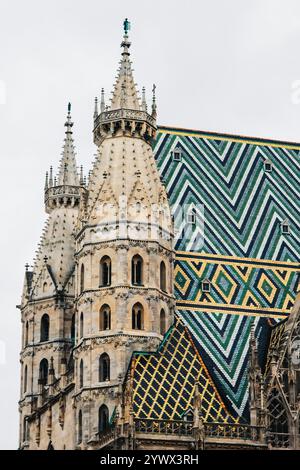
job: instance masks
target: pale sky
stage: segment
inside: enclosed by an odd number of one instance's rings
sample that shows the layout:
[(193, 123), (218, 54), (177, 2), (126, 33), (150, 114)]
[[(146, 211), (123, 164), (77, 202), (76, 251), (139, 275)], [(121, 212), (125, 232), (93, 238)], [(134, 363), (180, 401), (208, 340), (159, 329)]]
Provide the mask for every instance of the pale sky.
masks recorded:
[(157, 84), (158, 124), (300, 142), (300, 66), (299, 55), (300, 33), (300, 0), (151, 0), (115, 0), (111, 2), (97, 0), (0, 0), (0, 106), (1, 206), (1, 227), (2, 267), (0, 275), (1, 297), (0, 322), (0, 449), (18, 448), (19, 353), (21, 328), (20, 313), (15, 307), (20, 301), (25, 263), (32, 261), (45, 218), (43, 203), (44, 175), (51, 165), (57, 168), (64, 136), (64, 124), (68, 100), (72, 102), (72, 113), (78, 165), (83, 164), (87, 174), (95, 149), (92, 140), (92, 120), (94, 96), (99, 94), (102, 86), (110, 95), (119, 60), (123, 18), (128, 17), (132, 25), (130, 35), (136, 82), (150, 91), (153, 83)]

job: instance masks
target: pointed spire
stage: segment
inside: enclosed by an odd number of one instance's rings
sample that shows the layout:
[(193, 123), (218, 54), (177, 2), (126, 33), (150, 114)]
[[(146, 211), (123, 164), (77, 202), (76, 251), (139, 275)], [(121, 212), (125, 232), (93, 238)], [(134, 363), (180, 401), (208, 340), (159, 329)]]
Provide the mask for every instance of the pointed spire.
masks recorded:
[(80, 171), (80, 185), (83, 186), (84, 184), (83, 168), (83, 167), (81, 164)]
[(54, 167), (50, 166), (50, 170), (49, 183), (49, 187), (52, 187), (53, 185), (53, 168)]
[(157, 85), (153, 84), (152, 93), (152, 115), (156, 120), (157, 115), (157, 111), (156, 98), (156, 86)]
[(124, 33), (123, 40), (120, 46), (124, 49), (121, 54), (120, 68), (119, 66), (116, 82), (114, 86), (113, 95), (111, 105), (111, 110), (117, 109), (124, 108), (136, 110), (140, 110), (140, 105), (137, 91), (133, 76), (131, 65), (129, 49), (131, 44), (128, 38), (128, 32), (130, 28), (130, 24), (127, 18), (126, 18), (123, 24), (124, 29)]
[(64, 142), (62, 157), (59, 170), (57, 177), (57, 183), (59, 186), (64, 185), (74, 186), (78, 186), (79, 182), (76, 165), (74, 144), (73, 143), (72, 131), (73, 123), (71, 117), (71, 102), (68, 105), (68, 111), (67, 118), (65, 123), (66, 131), (66, 136)]
[(142, 109), (143, 111), (147, 111), (146, 96), (145, 91), (145, 87), (143, 87), (142, 90)]
[(98, 99), (96, 96), (95, 98), (94, 112), (93, 116), (94, 120), (96, 120), (98, 116)]
[(101, 113), (105, 111), (105, 101), (104, 92), (104, 88), (102, 88), (101, 91), (101, 96), (100, 111)]
[(48, 180), (48, 172), (46, 172), (45, 180), (45, 184), (44, 189), (47, 190), (49, 185)]

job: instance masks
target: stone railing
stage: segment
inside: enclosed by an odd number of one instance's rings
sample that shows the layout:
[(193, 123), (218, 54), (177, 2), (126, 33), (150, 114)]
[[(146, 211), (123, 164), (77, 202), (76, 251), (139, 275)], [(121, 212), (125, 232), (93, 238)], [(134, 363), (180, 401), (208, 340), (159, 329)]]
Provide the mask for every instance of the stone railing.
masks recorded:
[(191, 422), (179, 420), (166, 421), (164, 420), (140, 419), (135, 419), (135, 430), (137, 433), (154, 434), (171, 434), (184, 436), (192, 435), (193, 431), (193, 423)]
[(205, 438), (235, 439), (239, 440), (260, 441), (261, 436), (262, 427), (239, 424), (215, 423), (204, 423), (204, 432)]

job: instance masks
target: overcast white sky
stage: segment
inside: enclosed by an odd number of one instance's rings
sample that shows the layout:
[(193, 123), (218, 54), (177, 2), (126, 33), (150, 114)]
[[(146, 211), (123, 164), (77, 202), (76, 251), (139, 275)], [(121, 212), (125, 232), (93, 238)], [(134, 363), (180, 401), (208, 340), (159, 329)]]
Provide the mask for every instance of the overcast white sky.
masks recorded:
[[(150, 91), (153, 81), (157, 86), (158, 118), (159, 124), (296, 141), (300, 141), (300, 98), (293, 88), (300, 89), (300, 4), (299, 0), (151, 0), (115, 0), (111, 2), (99, 0), (0, 0), (0, 107), (1, 205), (1, 263), (0, 278), (1, 294), (0, 325), (0, 448), (16, 448), (18, 444), (18, 420), (17, 405), (19, 388), (20, 313), (14, 308), (20, 301), (25, 263), (32, 260), (44, 221), (43, 196), (44, 174), (51, 164), (56, 168), (59, 160), (64, 133), (64, 124), (67, 102), (71, 100), (78, 160), (88, 170), (95, 151), (92, 141), (93, 98), (102, 87), (111, 92), (119, 58), (123, 19), (127, 16), (131, 21), (132, 56), (137, 83)], [(3, 344), (6, 354), (3, 358)]]

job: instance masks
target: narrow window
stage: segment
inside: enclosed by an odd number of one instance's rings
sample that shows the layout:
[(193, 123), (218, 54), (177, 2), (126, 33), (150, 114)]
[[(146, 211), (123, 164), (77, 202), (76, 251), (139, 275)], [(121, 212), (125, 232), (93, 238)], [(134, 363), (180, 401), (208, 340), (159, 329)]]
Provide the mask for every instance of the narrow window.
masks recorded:
[(24, 372), (24, 393), (28, 392), (27, 391), (27, 365), (25, 365)]
[(81, 265), (80, 280), (80, 292), (81, 294), (84, 290), (84, 279), (85, 271), (84, 264)]
[(132, 329), (139, 330), (143, 329), (144, 317), (143, 312), (143, 308), (141, 304), (139, 303), (138, 303), (134, 305), (132, 309)]
[(78, 414), (78, 443), (79, 445), (82, 441), (82, 411), (80, 410)]
[(44, 314), (41, 319), (40, 339), (41, 342), (48, 341), (49, 339), (49, 325), (50, 323), (48, 314)]
[(99, 361), (99, 380), (100, 382), (109, 381), (110, 379), (110, 359), (108, 355), (109, 354), (104, 353), (100, 356)]
[(28, 344), (29, 330), (29, 325), (28, 321), (26, 321), (25, 330), (25, 346), (29, 345)]
[(166, 330), (166, 317), (164, 309), (161, 309), (160, 314), (160, 334), (163, 335), (165, 334)]
[(110, 286), (111, 284), (111, 259), (107, 256), (105, 256), (101, 259), (100, 264), (100, 286)]
[(74, 345), (75, 341), (75, 314), (73, 314), (71, 321), (71, 330), (70, 332), (71, 336), (71, 340)]
[(111, 312), (110, 307), (106, 304), (102, 306), (100, 310), (100, 329), (101, 331), (110, 330), (111, 326)]
[(28, 441), (29, 436), (28, 423), (27, 417), (24, 417), (23, 422), (23, 440), (24, 442)]
[(109, 425), (109, 413), (108, 409), (106, 405), (102, 405), (99, 409), (98, 418), (98, 430), (99, 434), (100, 434), (104, 432), (108, 429)]
[(166, 292), (166, 266), (164, 262), (165, 261), (161, 261), (160, 266), (160, 289), (165, 292)]
[(44, 386), (47, 385), (48, 381), (48, 362), (45, 358), (41, 360), (39, 368), (39, 383)]
[(81, 389), (83, 387), (84, 379), (84, 366), (82, 358), (80, 362), (79, 379), (79, 385)]
[(82, 338), (84, 333), (84, 321), (83, 312), (81, 312), (80, 317), (80, 338)]
[(132, 276), (132, 284), (135, 285), (142, 285), (143, 283), (143, 260), (141, 256), (139, 255), (135, 255), (132, 259), (132, 264), (131, 268)]

